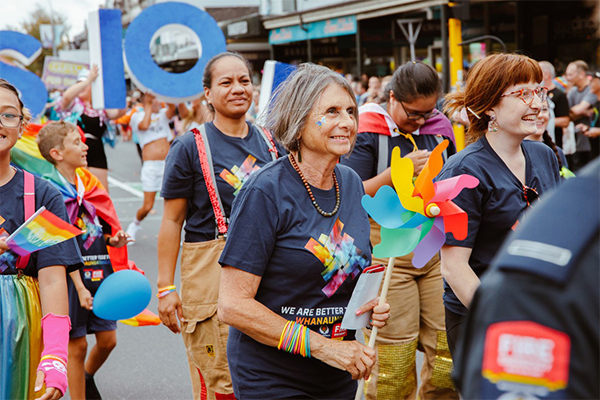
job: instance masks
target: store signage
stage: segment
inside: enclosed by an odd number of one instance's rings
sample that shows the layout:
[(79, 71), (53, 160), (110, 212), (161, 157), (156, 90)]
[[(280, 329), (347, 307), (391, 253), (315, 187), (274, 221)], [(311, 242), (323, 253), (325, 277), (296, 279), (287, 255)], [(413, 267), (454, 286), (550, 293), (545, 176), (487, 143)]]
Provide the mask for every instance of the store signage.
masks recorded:
[(357, 21), (355, 16), (348, 16), (346, 17), (336, 18), (308, 23), (301, 26), (297, 25), (279, 28), (271, 30), (269, 34), (269, 43), (273, 45), (299, 41), (355, 34), (357, 31)]
[(76, 83), (77, 76), (82, 69), (89, 68), (87, 64), (77, 62), (67, 61), (54, 57), (46, 56), (44, 60), (44, 65), (42, 77), (42, 80), (45, 84), (46, 88), (50, 90), (53, 89), (64, 90), (72, 85)]
[(227, 32), (228, 36), (234, 36), (243, 35), (248, 33), (248, 21), (244, 20), (238, 22), (232, 23), (227, 26)]

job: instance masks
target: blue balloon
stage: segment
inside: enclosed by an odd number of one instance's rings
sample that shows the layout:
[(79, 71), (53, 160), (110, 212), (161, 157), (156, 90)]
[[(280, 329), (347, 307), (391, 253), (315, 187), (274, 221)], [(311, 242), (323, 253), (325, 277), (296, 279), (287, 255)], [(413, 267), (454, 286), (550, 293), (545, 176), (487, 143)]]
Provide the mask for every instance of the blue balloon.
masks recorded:
[(109, 275), (101, 284), (94, 297), (93, 306), (93, 311), (98, 317), (109, 320), (118, 320), (131, 318), (139, 314), (146, 308), (150, 301), (152, 293), (151, 285), (143, 274), (132, 270), (122, 270)]

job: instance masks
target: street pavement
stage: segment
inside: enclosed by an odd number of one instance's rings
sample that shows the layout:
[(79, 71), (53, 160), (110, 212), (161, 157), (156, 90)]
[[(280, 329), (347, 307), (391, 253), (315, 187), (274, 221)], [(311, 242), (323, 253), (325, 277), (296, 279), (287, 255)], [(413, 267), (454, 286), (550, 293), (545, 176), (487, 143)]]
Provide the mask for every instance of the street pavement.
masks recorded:
[[(106, 362), (96, 375), (95, 382), (104, 400), (123, 399), (192, 399), (189, 370), (181, 335), (174, 334), (164, 326), (132, 327), (118, 322), (117, 333), (118, 344)], [(109, 170), (109, 191), (124, 229), (133, 219), (137, 210), (142, 204), (142, 196), (140, 178), (141, 163), (134, 144), (130, 142), (119, 142), (114, 149), (106, 146)], [(153, 212), (142, 223), (142, 229), (139, 233), (135, 244), (129, 247), (130, 258), (145, 272), (153, 290), (153, 295), (148, 309), (157, 313), (156, 283), (158, 275), (157, 252), (157, 238), (163, 210), (163, 200), (157, 196)], [(93, 335), (88, 335), (88, 352), (96, 341)], [(178, 265), (175, 283), (179, 289), (179, 265)], [(70, 399), (68, 395), (64, 397)]]

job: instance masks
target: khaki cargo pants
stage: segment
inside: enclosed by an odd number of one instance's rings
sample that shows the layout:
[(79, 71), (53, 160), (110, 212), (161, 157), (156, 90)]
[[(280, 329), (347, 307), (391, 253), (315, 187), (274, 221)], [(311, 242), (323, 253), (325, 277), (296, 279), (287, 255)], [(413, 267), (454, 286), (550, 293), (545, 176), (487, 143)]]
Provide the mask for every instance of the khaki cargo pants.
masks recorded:
[[(443, 287), (439, 256), (434, 256), (422, 269), (417, 269), (412, 266), (412, 253), (406, 256), (396, 258), (388, 293), (387, 300), (391, 307), (390, 316), (385, 327), (379, 330), (375, 346), (377, 354), (377, 362), (373, 367), (370, 379), (365, 382), (365, 392), (367, 400), (388, 400), (411, 399), (427, 400), (438, 399), (451, 400), (459, 398), (451, 380), (452, 362), (447, 344), (445, 328), (445, 313), (442, 299)], [(424, 362), (420, 372), (421, 388), (417, 388), (416, 350), (424, 352)], [(374, 246), (381, 242), (379, 226), (371, 220), (371, 240)], [(388, 260), (373, 258), (372, 264), (382, 263), (386, 265)], [(370, 331), (366, 330), (367, 342)]]
[(221, 267), (218, 261), (225, 244), (224, 240), (217, 239), (210, 241), (183, 244), (181, 263), (181, 294), (183, 309), (182, 337), (187, 351), (194, 393), (194, 400), (208, 400), (235, 399), (227, 361), (226, 348), (229, 327), (218, 320), (217, 309)]

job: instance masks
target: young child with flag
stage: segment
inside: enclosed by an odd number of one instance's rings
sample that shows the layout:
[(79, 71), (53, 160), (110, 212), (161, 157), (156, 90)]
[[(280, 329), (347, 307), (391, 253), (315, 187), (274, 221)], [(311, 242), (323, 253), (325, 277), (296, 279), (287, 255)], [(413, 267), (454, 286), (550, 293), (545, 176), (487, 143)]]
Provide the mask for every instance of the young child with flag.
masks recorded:
[(11, 165), (10, 152), (22, 135), (25, 126), (32, 116), (25, 107), (16, 88), (4, 79), (0, 79), (0, 330), (0, 399), (23, 399), (56, 400), (63, 396), (67, 388), (67, 377), (66, 373), (68, 345), (68, 334), (71, 325), (68, 313), (68, 296), (65, 270), (71, 272), (81, 267), (81, 256), (75, 241), (71, 239), (21, 257), (8, 249), (4, 235), (12, 233), (42, 206), (63, 220), (68, 220), (66, 208), (59, 191), (47, 182)]
[[(71, 205), (70, 222), (84, 231), (78, 238), (78, 244), (84, 260), (84, 268), (71, 274), (68, 280), (69, 312), (72, 322), (69, 344), (69, 364), (68, 375), (70, 387), (71, 399), (100, 399), (93, 377), (108, 357), (116, 345), (116, 321), (105, 320), (95, 315), (92, 310), (93, 298), (102, 281), (113, 272), (107, 246), (121, 247), (127, 244), (129, 236), (121, 230), (111, 237), (111, 226), (98, 216), (95, 208), (85, 197), (85, 186), (76, 169), (87, 166), (86, 156), (88, 147), (84, 142), (76, 126), (70, 123), (62, 121), (49, 123), (42, 128), (38, 135), (38, 146), (43, 157), (55, 166), (61, 178), (65, 181), (62, 187), (77, 193), (75, 203)], [(86, 334), (95, 333), (96, 343), (86, 361), (87, 347)]]

